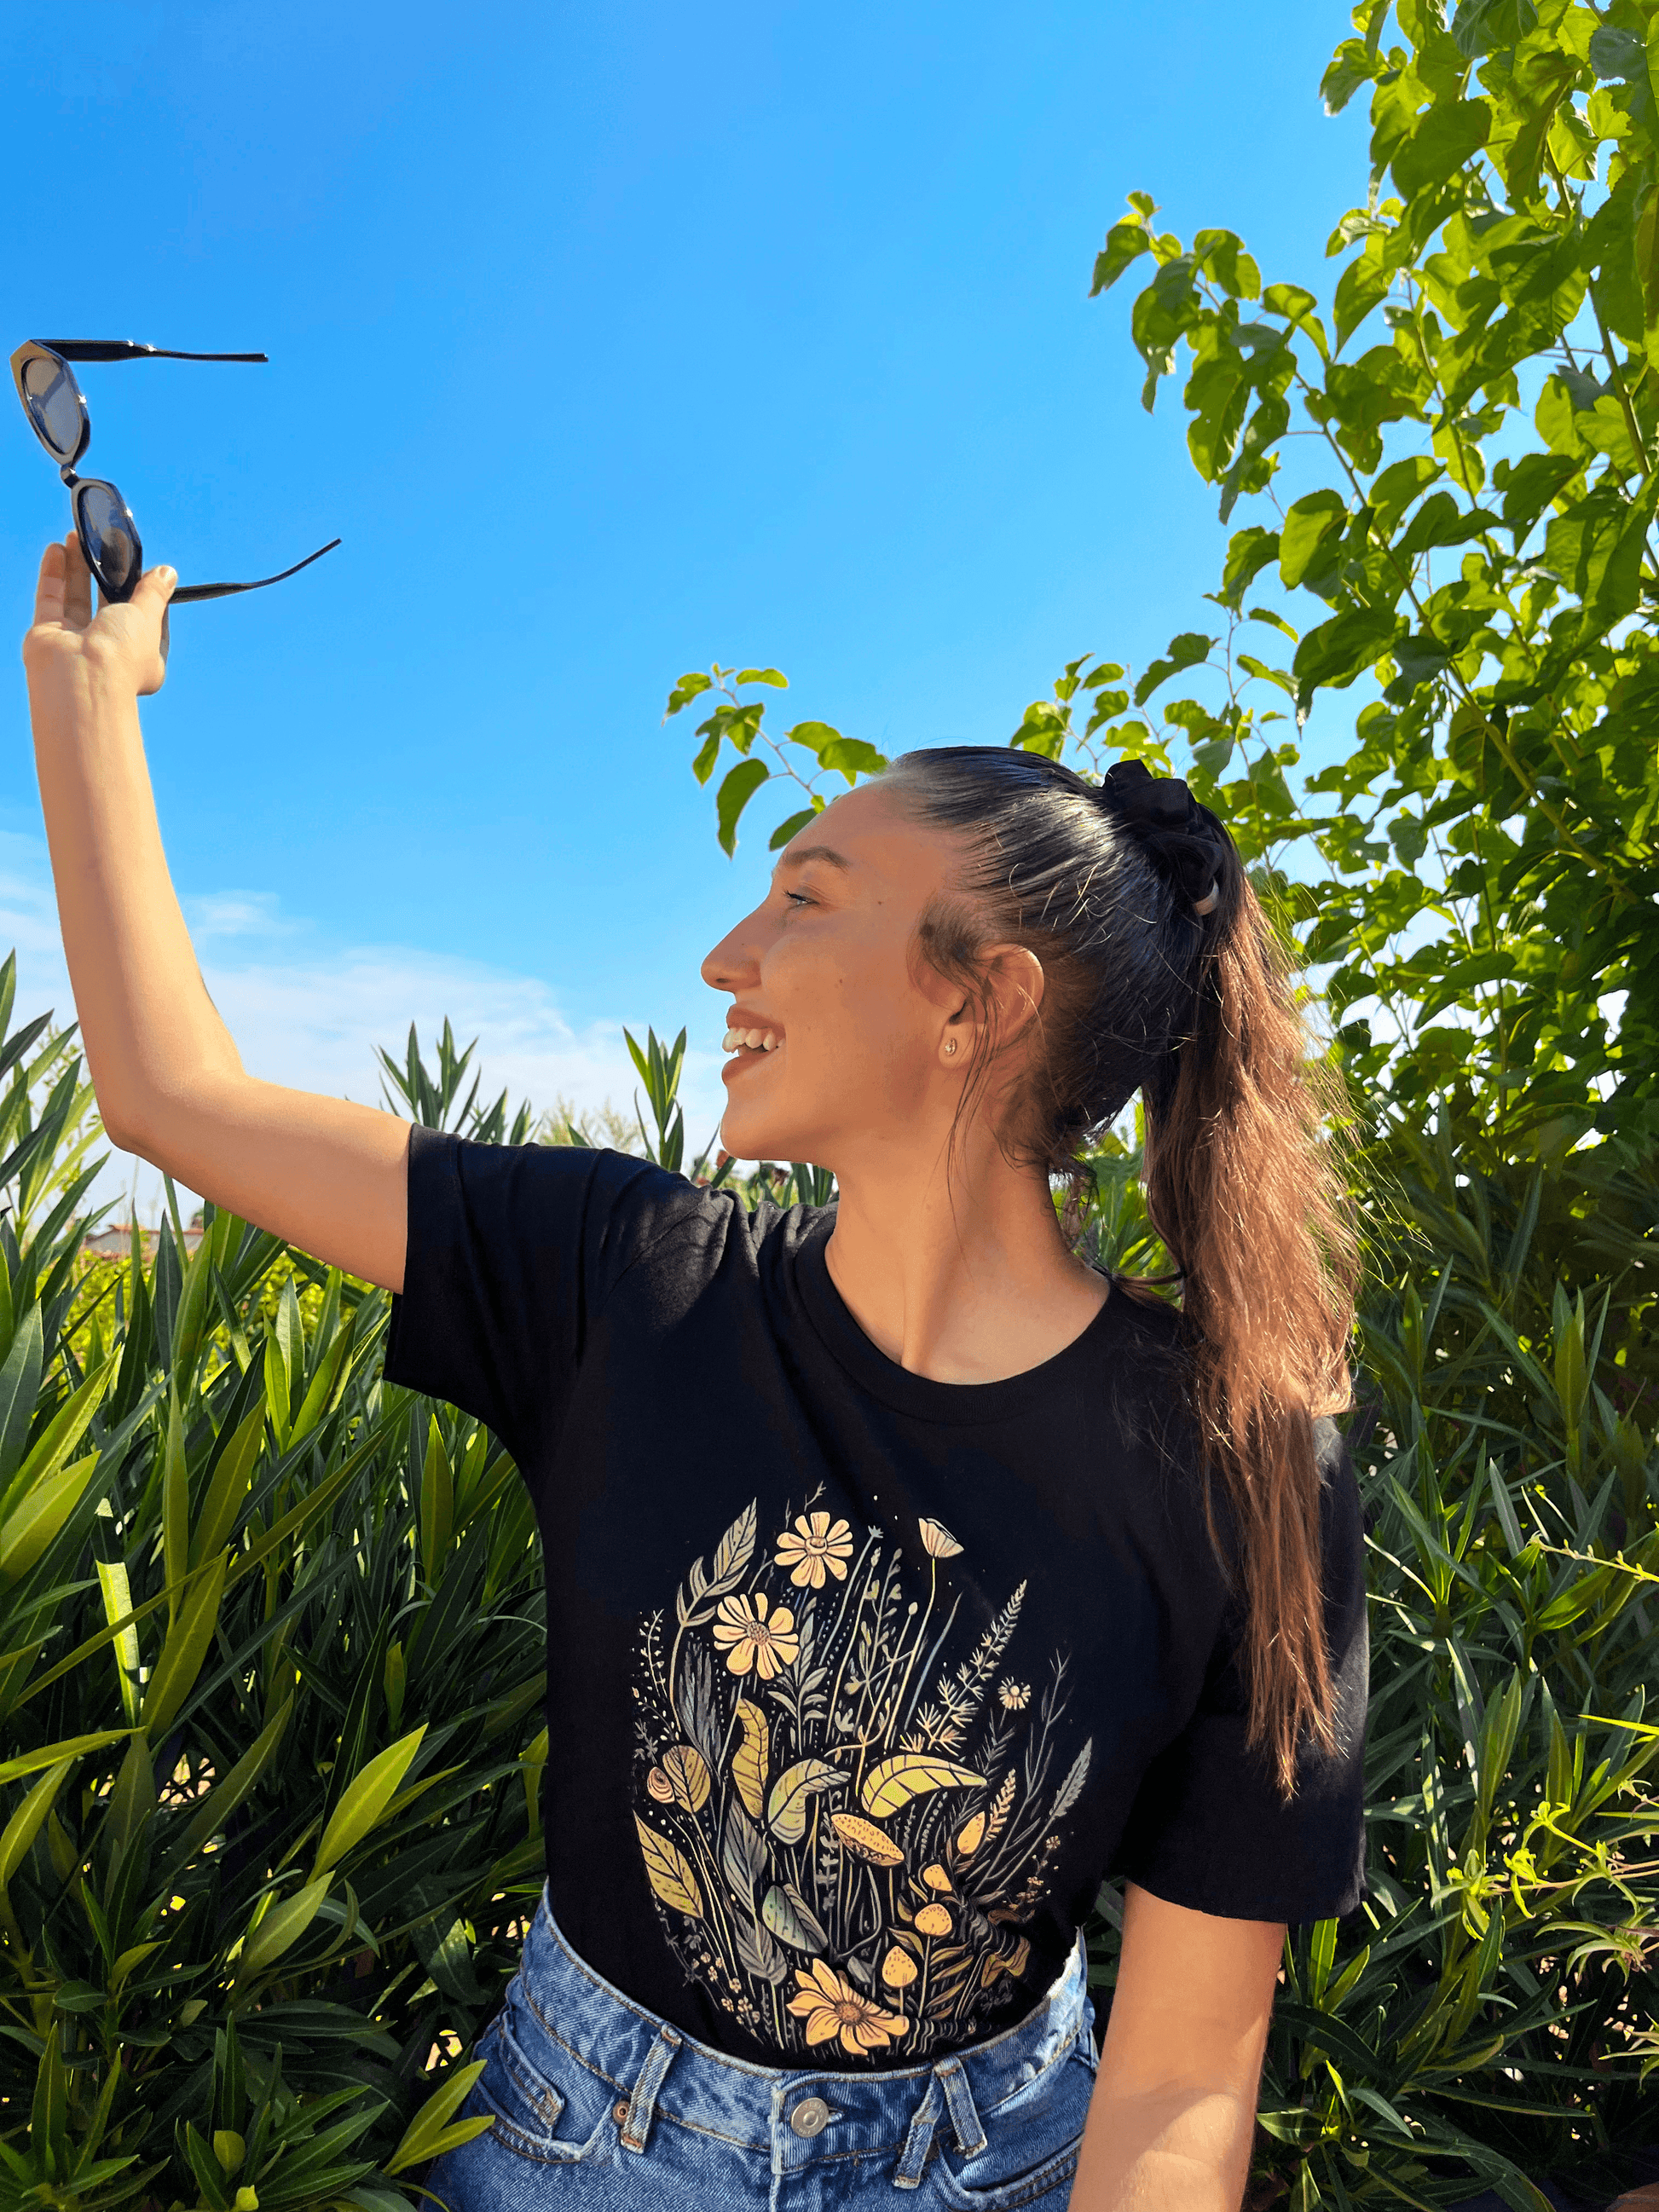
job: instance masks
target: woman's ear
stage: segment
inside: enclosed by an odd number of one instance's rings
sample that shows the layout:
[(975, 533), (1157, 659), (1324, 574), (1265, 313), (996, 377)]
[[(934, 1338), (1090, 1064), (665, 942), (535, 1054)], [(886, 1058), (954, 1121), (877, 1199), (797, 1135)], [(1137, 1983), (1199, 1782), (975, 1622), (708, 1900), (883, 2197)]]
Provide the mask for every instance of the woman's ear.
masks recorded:
[(1046, 978), (1042, 963), (1029, 947), (1012, 943), (989, 946), (983, 956), (990, 1008), (995, 1026), (994, 1048), (1000, 1051), (1024, 1036), (1037, 1017), (1045, 992)]

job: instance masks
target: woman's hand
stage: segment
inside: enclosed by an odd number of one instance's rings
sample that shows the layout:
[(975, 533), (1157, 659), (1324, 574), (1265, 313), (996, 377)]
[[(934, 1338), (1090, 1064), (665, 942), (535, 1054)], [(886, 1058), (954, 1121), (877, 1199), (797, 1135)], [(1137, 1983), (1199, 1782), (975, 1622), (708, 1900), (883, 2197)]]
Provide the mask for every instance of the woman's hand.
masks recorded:
[(157, 693), (164, 682), (168, 647), (167, 605), (178, 579), (171, 568), (157, 567), (144, 572), (128, 602), (102, 605), (94, 616), (92, 602), (92, 579), (76, 536), (71, 532), (64, 542), (48, 544), (40, 564), (33, 622), (23, 642), (23, 660), (31, 683), (88, 673), (138, 696)]

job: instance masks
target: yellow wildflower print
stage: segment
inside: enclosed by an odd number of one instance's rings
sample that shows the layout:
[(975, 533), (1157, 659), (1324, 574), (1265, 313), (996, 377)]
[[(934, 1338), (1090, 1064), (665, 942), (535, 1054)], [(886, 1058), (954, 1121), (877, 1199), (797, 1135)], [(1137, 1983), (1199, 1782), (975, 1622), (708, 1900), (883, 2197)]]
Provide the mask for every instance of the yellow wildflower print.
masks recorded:
[(1030, 1690), (1029, 1686), (1006, 1679), (999, 1686), (998, 1695), (1000, 1702), (1006, 1711), (1013, 1711), (1024, 1709), (1030, 1704)]
[(848, 1522), (821, 1510), (797, 1516), (792, 1531), (782, 1533), (777, 1540), (776, 1565), (790, 1571), (792, 1582), (798, 1587), (823, 1588), (827, 1571), (839, 1580), (845, 1580), (854, 1546)]
[(726, 1668), (738, 1675), (753, 1670), (762, 1680), (769, 1680), (783, 1668), (793, 1664), (799, 1653), (793, 1614), (787, 1606), (772, 1607), (765, 1593), (757, 1592), (752, 1596), (726, 1596), (721, 1600), (713, 1632), (716, 1647), (727, 1651)]
[(805, 2042), (810, 2049), (838, 2038), (845, 2052), (854, 2058), (885, 2048), (888, 2042), (907, 2033), (909, 2023), (900, 2014), (887, 2012), (859, 1992), (848, 1981), (822, 1960), (814, 1960), (810, 1969), (795, 1969), (799, 1989), (788, 2002), (787, 2011), (805, 2020)]

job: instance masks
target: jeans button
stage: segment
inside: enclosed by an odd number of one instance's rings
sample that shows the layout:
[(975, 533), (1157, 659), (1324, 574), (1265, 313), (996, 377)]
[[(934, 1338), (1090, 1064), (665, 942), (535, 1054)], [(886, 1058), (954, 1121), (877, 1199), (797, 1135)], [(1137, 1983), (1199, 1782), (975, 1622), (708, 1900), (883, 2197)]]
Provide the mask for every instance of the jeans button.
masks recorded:
[(613, 2106), (613, 2118), (619, 2125), (627, 2119), (629, 2109), (629, 2105), (628, 2100), (618, 2100)]
[(829, 2107), (823, 2099), (813, 2096), (805, 2099), (798, 2104), (789, 2116), (789, 2124), (798, 2136), (809, 2139), (817, 2136), (827, 2124), (830, 2118)]

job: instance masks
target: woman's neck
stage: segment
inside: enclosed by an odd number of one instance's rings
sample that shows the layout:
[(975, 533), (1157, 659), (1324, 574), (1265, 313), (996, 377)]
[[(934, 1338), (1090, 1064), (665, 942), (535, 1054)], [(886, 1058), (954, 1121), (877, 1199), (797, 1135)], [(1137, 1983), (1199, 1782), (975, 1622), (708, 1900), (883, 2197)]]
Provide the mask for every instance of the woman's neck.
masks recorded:
[(983, 1383), (1019, 1374), (1052, 1358), (1085, 1330), (1108, 1297), (1107, 1280), (1066, 1251), (1045, 1177), (1040, 1171), (1011, 1167), (994, 1143), (928, 1175), (912, 1158), (849, 1164), (840, 1178), (836, 1224), (825, 1252), (831, 1279), (856, 1322), (879, 1350), (908, 1371), (945, 1382)]

